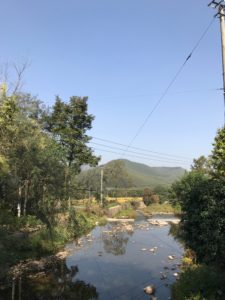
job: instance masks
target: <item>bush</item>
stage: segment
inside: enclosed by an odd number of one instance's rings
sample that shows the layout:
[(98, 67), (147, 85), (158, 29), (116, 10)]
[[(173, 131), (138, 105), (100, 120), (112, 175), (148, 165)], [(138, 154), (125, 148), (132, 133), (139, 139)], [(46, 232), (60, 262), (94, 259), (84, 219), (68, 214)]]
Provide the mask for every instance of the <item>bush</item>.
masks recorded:
[(143, 200), (144, 204), (147, 206), (151, 204), (153, 202), (151, 201), (152, 191), (148, 188), (147, 187), (144, 191)]
[(224, 257), (225, 249), (225, 179), (212, 179), (201, 173), (191, 172), (185, 176), (184, 176), (182, 180), (172, 187), (173, 188), (181, 205), (182, 211), (181, 228), (183, 232), (184, 240), (187, 247), (193, 249), (196, 253), (197, 259), (199, 262), (210, 263), (216, 263), (225, 268), (225, 255)]
[(182, 299), (191, 300), (223, 300), (225, 296), (225, 288), (224, 284), (225, 280), (225, 274), (216, 269), (215, 268), (203, 265), (201, 266), (194, 265), (190, 267), (187, 267), (185, 271), (181, 273), (179, 280), (172, 287), (172, 299), (177, 300), (184, 300)]

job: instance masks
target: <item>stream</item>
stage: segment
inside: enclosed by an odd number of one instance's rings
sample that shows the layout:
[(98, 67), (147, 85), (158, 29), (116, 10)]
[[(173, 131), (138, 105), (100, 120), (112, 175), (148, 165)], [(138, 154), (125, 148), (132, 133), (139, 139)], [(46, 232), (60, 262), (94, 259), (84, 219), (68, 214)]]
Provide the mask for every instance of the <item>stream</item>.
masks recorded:
[[(163, 300), (170, 299), (171, 293), (171, 286), (176, 280), (179, 275), (179, 266), (184, 249), (173, 237), (170, 233), (170, 225), (160, 227), (151, 225), (145, 218), (140, 216), (133, 222), (124, 224), (120, 222), (118, 223), (109, 223), (105, 226), (101, 227), (97, 226), (91, 233), (75, 242), (68, 243), (65, 248), (70, 252), (67, 258), (47, 272), (40, 272), (33, 276), (27, 276), (14, 283), (10, 295), (2, 297), (0, 292), (0, 299), (9, 299), (28, 300), (46, 300), (53, 299), (62, 300), (66, 299), (81, 300), (99, 299), (100, 300), (129, 300), (150, 299), (149, 295), (146, 295), (143, 290), (146, 286), (154, 284), (156, 290), (155, 295), (158, 300)], [(170, 220), (174, 219), (174, 216), (153, 216), (156, 218)]]

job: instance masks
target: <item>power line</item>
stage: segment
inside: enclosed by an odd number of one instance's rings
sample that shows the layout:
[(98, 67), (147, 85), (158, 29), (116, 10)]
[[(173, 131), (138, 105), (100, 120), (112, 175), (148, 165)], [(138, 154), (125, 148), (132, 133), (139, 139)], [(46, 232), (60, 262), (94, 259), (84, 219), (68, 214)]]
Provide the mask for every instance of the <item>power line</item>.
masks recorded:
[[(147, 152), (163, 156), (165, 156), (177, 158), (188, 159), (192, 160), (192, 158), (184, 156), (176, 155), (160, 152), (155, 151), (151, 150), (138, 147), (130, 146), (129, 148), (142, 151), (145, 152)], [(126, 147), (129, 145), (125, 144), (124, 144), (113, 141), (106, 139), (95, 137), (93, 136), (92, 138), (96, 140), (102, 141), (108, 143), (120, 146)]]
[(168, 93), (170, 89), (181, 73), (189, 60), (190, 60), (194, 52), (196, 51), (200, 44), (203, 39), (209, 30), (213, 23), (215, 19), (215, 15), (212, 20), (206, 28), (193, 48), (190, 53), (187, 57), (184, 62), (178, 70), (175, 75), (170, 82), (161, 96), (158, 100), (153, 108), (144, 120), (144, 121), (138, 129), (125, 150), (122, 154), (123, 155), (126, 153), (129, 148), (130, 147), (141, 132), (144, 127), (152, 115), (158, 107)]
[[(118, 99), (133, 98), (148, 97), (155, 95), (161, 94), (163, 93), (157, 92), (149, 94), (139, 94), (133, 95), (135, 94), (130, 95), (120, 96), (110, 96), (112, 97), (106, 96), (98, 96), (98, 98), (110, 99), (114, 100)], [(196, 93), (211, 92), (216, 92), (223, 91), (223, 88), (212, 88), (210, 89), (194, 89), (190, 90), (176, 91), (168, 93), (169, 94), (175, 95), (178, 94)]]
[[(174, 162), (170, 161), (163, 160), (150, 158), (147, 158), (136, 155), (129, 154), (125, 154), (128, 156), (137, 158), (142, 159), (149, 161), (155, 161), (165, 163), (170, 163), (174, 164)], [(116, 154), (119, 155), (117, 154), (121, 155), (121, 153), (109, 150), (97, 148), (95, 147), (91, 147), (91, 149), (99, 151), (103, 151), (104, 152)], [(189, 163), (183, 163), (183, 165), (189, 165)]]
[[(129, 150), (127, 150), (127, 152), (135, 154), (140, 155), (145, 158), (151, 158), (162, 159), (162, 160), (166, 159), (172, 162), (177, 163), (191, 163), (191, 160), (187, 161), (188, 160), (182, 160), (178, 159), (170, 158), (161, 157), (156, 155), (145, 154), (140, 152)], [(102, 146), (110, 149), (119, 151), (123, 151), (124, 149), (107, 145), (93, 142), (91, 142), (89, 143), (94, 145), (101, 146)]]

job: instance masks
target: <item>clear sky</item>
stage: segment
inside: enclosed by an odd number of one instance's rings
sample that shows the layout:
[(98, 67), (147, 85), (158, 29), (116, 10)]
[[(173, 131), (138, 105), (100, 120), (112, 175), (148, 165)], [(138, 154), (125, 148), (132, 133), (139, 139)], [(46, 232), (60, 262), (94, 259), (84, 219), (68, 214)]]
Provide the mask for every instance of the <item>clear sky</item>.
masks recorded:
[[(172, 78), (212, 19), (215, 11), (207, 6), (209, 0), (172, 0), (168, 1), (134, 0), (1, 0), (0, 35), (1, 39), (0, 56), (1, 63), (28, 60), (32, 62), (25, 74), (24, 90), (36, 95), (47, 105), (52, 105), (57, 94), (66, 102), (72, 95), (89, 96), (89, 112), (96, 116), (90, 135), (124, 144), (128, 144), (169, 83)], [(223, 123), (223, 99), (222, 92), (213, 90), (222, 87), (222, 74), (219, 21), (217, 18), (206, 36), (167, 95), (134, 142), (133, 146), (190, 158), (209, 154), (212, 148), (212, 143), (217, 130)], [(187, 158), (184, 162), (168, 161), (164, 156), (139, 158), (131, 156), (105, 152), (97, 150), (96, 153), (102, 155), (102, 162), (121, 157), (145, 163), (149, 165), (187, 166)], [(123, 151), (95, 145), (93, 147), (121, 153)], [(107, 143), (97, 140), (92, 140), (96, 143), (105, 144)], [(106, 145), (121, 148), (112, 144)], [(141, 152), (133, 148), (133, 152)]]

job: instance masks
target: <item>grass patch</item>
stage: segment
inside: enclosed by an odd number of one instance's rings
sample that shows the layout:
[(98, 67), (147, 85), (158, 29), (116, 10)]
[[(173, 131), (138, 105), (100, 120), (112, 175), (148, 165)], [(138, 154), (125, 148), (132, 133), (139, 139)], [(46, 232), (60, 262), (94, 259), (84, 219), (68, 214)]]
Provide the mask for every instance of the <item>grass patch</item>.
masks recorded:
[(120, 212), (116, 214), (115, 218), (122, 218), (131, 219), (135, 219), (137, 215), (136, 211), (135, 210), (131, 208), (126, 208), (128, 209), (124, 209), (120, 211)]
[(114, 207), (119, 205), (119, 203), (115, 201), (111, 202), (106, 202), (105, 208), (109, 208)]
[(181, 210), (179, 206), (175, 207), (168, 203), (165, 203), (161, 204), (151, 204), (142, 210), (146, 213), (152, 214), (163, 213), (180, 214), (181, 212)]

